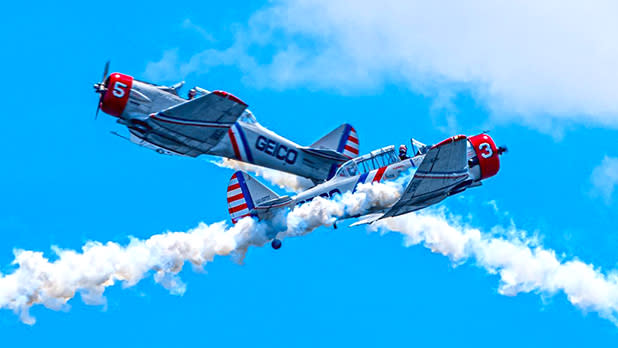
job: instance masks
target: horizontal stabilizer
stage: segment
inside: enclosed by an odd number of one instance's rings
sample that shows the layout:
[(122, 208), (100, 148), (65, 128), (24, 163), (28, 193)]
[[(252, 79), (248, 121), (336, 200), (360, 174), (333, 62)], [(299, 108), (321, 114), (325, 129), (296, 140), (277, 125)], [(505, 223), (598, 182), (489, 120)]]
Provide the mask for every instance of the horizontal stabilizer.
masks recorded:
[(363, 217), (354, 223), (350, 225), (350, 227), (367, 224), (371, 224), (379, 219), (385, 215), (382, 213), (374, 213), (376, 214), (371, 214), (363, 216)]
[(302, 147), (301, 150), (306, 153), (312, 155), (328, 160), (336, 162), (346, 162), (349, 158), (341, 153), (333, 150), (327, 149), (319, 149), (307, 147)]
[(287, 196), (282, 196), (271, 200), (265, 201), (259, 204), (255, 207), (255, 209), (259, 209), (266, 208), (270, 209), (270, 208), (283, 206), (292, 201), (292, 200), (293, 199), (286, 195)]

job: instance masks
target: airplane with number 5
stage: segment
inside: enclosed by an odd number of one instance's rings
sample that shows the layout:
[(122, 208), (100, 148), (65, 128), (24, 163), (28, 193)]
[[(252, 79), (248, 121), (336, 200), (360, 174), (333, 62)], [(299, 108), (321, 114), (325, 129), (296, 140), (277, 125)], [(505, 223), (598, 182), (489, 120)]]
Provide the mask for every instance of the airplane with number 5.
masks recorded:
[[(440, 202), (450, 196), (481, 185), (482, 181), (497, 174), (500, 167), (500, 155), (506, 151), (506, 147), (498, 147), (488, 134), (483, 133), (469, 137), (458, 135), (447, 139), (433, 146), (426, 146), (419, 142), (412, 140), (415, 157), (402, 159), (397, 156), (393, 146), (386, 147), (348, 161), (338, 168), (334, 177), (293, 197), (280, 196), (247, 174), (241, 171), (236, 172), (230, 180), (227, 191), (228, 208), (233, 224), (246, 217), (252, 217), (262, 220), (271, 219), (283, 209), (290, 209), (319, 197), (330, 199), (347, 192), (355, 192), (361, 183), (375, 183), (396, 179), (408, 172), (414, 173), (398, 201), (387, 207), (373, 207), (364, 216), (345, 214), (341, 219), (360, 217), (362, 219), (351, 225), (368, 224), (384, 218), (397, 216), (422, 209)], [(282, 242), (271, 235), (273, 248), (278, 249)]]
[(358, 135), (353, 127), (348, 124), (343, 124), (310, 146), (301, 146), (261, 126), (249, 110), (247, 104), (232, 94), (222, 91), (211, 92), (196, 86), (190, 90), (188, 100), (177, 95), (184, 82), (169, 86), (156, 85), (138, 80), (128, 75), (117, 73), (108, 74), (109, 62), (106, 63), (102, 82), (94, 85), (95, 92), (100, 95), (96, 116), (100, 110), (117, 118), (117, 122), (127, 127), (130, 133), (128, 140), (164, 154), (194, 157), (205, 154), (228, 158), (294, 174), (310, 179), (317, 184), (333, 177), (337, 167), (359, 153)]

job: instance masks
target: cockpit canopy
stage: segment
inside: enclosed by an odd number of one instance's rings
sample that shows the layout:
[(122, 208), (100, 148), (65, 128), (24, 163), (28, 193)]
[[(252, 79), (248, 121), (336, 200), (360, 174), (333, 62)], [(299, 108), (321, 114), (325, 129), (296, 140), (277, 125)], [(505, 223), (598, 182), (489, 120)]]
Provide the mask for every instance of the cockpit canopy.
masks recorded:
[(400, 161), (400, 160), (396, 153), (393, 145), (391, 145), (371, 152), (371, 153), (352, 159), (344, 163), (338, 170), (336, 174), (338, 176), (348, 177), (370, 172), (371, 171)]
[(414, 156), (425, 154), (429, 151), (429, 146), (426, 145), (420, 142), (413, 138), (411, 140), (412, 150), (413, 157)]
[(255, 117), (250, 110), (246, 109), (245, 109), (239, 118), (239, 121), (249, 124), (256, 124), (258, 123)]

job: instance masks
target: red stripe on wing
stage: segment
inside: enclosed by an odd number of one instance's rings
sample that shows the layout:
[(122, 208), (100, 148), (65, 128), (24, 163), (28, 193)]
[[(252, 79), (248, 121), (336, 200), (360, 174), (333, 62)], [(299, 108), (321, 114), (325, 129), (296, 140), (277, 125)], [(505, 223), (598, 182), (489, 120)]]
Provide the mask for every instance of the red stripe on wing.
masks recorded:
[(222, 97), (243, 105), (246, 106), (248, 105), (237, 97), (228, 92), (218, 90), (211, 93), (218, 95)]

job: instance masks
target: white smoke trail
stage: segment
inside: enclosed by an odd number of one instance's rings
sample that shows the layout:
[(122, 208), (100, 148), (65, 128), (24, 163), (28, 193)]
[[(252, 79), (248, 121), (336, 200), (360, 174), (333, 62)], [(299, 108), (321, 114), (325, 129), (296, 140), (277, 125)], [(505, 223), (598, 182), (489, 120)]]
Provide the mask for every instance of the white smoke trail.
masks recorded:
[(443, 209), (436, 211), (419, 213), (385, 220), (372, 227), (384, 231), (392, 231), (404, 234), (406, 246), (422, 244), (432, 251), (449, 257), (455, 262), (462, 262), (468, 259), (474, 259), (478, 265), (492, 274), (498, 274), (500, 278), (499, 294), (513, 296), (523, 292), (536, 292), (552, 295), (560, 291), (564, 292), (571, 303), (581, 309), (595, 311), (618, 326), (618, 273), (614, 270), (605, 274), (593, 265), (577, 260), (564, 260), (556, 255), (555, 251), (544, 248), (532, 239), (518, 238), (513, 233), (508, 239), (484, 235), (480, 230), (462, 225), (455, 219), (449, 218)]
[[(112, 242), (105, 243), (87, 242), (80, 252), (52, 247), (57, 257), (53, 262), (40, 252), (23, 250), (14, 250), (15, 258), (13, 262), (17, 267), (13, 273), (0, 276), (0, 308), (10, 309), (19, 314), (22, 321), (32, 325), (36, 321), (28, 313), (32, 305), (41, 304), (51, 309), (62, 309), (78, 292), (86, 304), (100, 304), (105, 302), (103, 295), (106, 288), (120, 281), (125, 288), (135, 285), (152, 271), (156, 281), (174, 294), (184, 294), (185, 286), (177, 275), (187, 260), (199, 269), (218, 255), (236, 255), (239, 259), (243, 258), (249, 246), (260, 246), (267, 242), (273, 234), (272, 224), (258, 222), (250, 218), (244, 218), (231, 228), (222, 222), (209, 225), (203, 223), (188, 232), (169, 232), (155, 235), (146, 240), (133, 239), (125, 246)], [(395, 183), (387, 185), (361, 185), (357, 194), (344, 196), (349, 202), (345, 207), (338, 201), (317, 199), (290, 212), (284, 219), (283, 226), (289, 225), (287, 236), (302, 235), (326, 224), (334, 222), (336, 216), (342, 216), (345, 210), (360, 211), (374, 205), (387, 204), (395, 199), (402, 188)], [(318, 216), (320, 209), (325, 215)]]
[(210, 161), (214, 164), (220, 167), (249, 172), (261, 177), (280, 188), (295, 192), (301, 192), (315, 185), (310, 180), (302, 177), (268, 168), (262, 167), (231, 159), (223, 158), (224, 159)]
[(329, 200), (321, 197), (316, 197), (311, 201), (295, 208), (286, 215), (285, 230), (279, 237), (304, 235), (321, 226), (330, 226), (344, 215), (351, 216), (361, 215), (370, 211), (374, 208), (385, 208), (395, 203), (399, 198), (403, 189), (404, 180), (400, 180), (383, 183), (371, 183), (358, 185), (356, 192), (352, 193), (348, 192)]
[[(593, 265), (576, 259), (570, 260), (557, 256), (555, 251), (541, 246), (536, 238), (528, 238), (523, 230), (498, 237), (461, 224), (458, 218), (448, 217), (444, 209), (430, 209), (424, 211), (379, 221), (370, 227), (374, 231), (379, 230), (383, 232), (398, 232), (404, 234), (406, 246), (423, 245), (432, 251), (446, 256), (458, 264), (470, 259), (491, 274), (498, 274), (500, 278), (499, 294), (514, 296), (522, 292), (536, 292), (551, 296), (561, 291), (565, 293), (572, 304), (583, 310), (595, 311), (618, 326), (618, 272), (613, 270), (605, 274)], [(353, 194), (344, 194), (339, 200), (326, 200), (319, 197), (310, 202), (291, 211), (287, 217), (288, 229), (279, 236), (305, 234), (320, 226), (330, 226), (346, 212), (350, 214), (367, 212), (369, 208), (390, 206), (397, 200), (403, 190), (402, 182), (396, 183), (359, 185), (358, 191)]]
[[(187, 260), (197, 267), (202, 267), (217, 255), (235, 255), (241, 259), (249, 246), (262, 246), (273, 234), (272, 225), (245, 218), (229, 229), (225, 223), (203, 224), (187, 232), (170, 232), (153, 236), (146, 240), (133, 239), (126, 247), (112, 242), (104, 244), (89, 241), (80, 252), (55, 248), (57, 259), (51, 262), (40, 252), (16, 250), (14, 263), (17, 267), (13, 273), (0, 276), (0, 307), (14, 310), (25, 323), (33, 324), (34, 320), (29, 314), (29, 308), (36, 303), (52, 309), (60, 309), (79, 292), (85, 303), (92, 304), (102, 303), (104, 290), (118, 281), (125, 286), (133, 286), (152, 272), (156, 281), (174, 293), (184, 293), (185, 287), (177, 275)], [(380, 221), (372, 229), (403, 233), (406, 246), (422, 245), (437, 253), (447, 256), (457, 264), (473, 259), (483, 269), (500, 276), (500, 294), (513, 296), (521, 292), (537, 292), (545, 294), (565, 293), (572, 304), (581, 309), (594, 311), (618, 324), (618, 276), (616, 272), (605, 273), (591, 265), (578, 260), (565, 260), (556, 256), (553, 250), (544, 248), (532, 241), (510, 233), (507, 237), (495, 237), (461, 224), (441, 211), (434, 210)], [(367, 212), (371, 208), (385, 207), (394, 203), (401, 194), (403, 185), (399, 182), (360, 185), (355, 193), (347, 193), (335, 200), (318, 198), (293, 210), (282, 217), (284, 227), (278, 236), (288, 237), (306, 234), (321, 226), (329, 226), (345, 214), (358, 214)]]
[(204, 224), (186, 232), (171, 232), (155, 235), (146, 240), (132, 239), (126, 247), (113, 242), (106, 243), (88, 242), (79, 252), (54, 248), (58, 260), (50, 261), (40, 252), (16, 250), (14, 263), (18, 267), (13, 273), (0, 277), (0, 308), (8, 308), (19, 314), (22, 321), (32, 325), (35, 321), (29, 314), (29, 308), (35, 304), (41, 304), (52, 309), (61, 309), (78, 291), (86, 304), (99, 304), (104, 302), (103, 293), (106, 288), (120, 281), (125, 287), (134, 286), (152, 270), (156, 281), (175, 294), (183, 294), (186, 287), (177, 276), (186, 261), (190, 262), (196, 267), (201, 267), (218, 255), (235, 254), (242, 258), (248, 247), (252, 245), (263, 245), (266, 241), (264, 225), (258, 223), (251, 219), (244, 219), (229, 229), (224, 223)]

